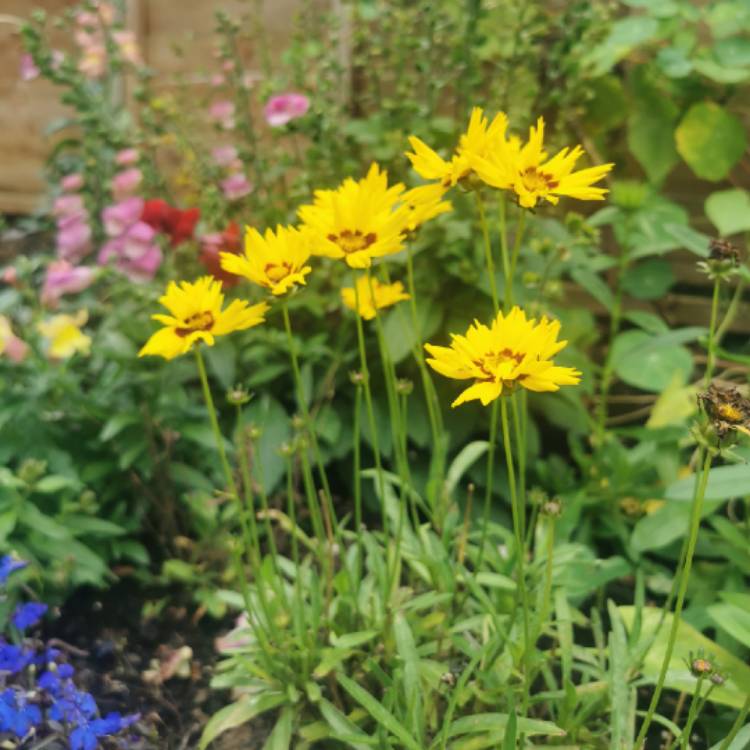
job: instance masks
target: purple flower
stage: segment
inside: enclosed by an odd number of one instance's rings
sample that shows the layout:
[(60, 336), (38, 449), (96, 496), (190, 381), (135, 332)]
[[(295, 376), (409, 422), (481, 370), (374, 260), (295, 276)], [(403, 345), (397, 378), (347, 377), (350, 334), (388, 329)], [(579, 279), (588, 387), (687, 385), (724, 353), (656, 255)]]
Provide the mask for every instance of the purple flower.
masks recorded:
[(84, 290), (90, 286), (94, 279), (95, 273), (93, 269), (85, 266), (74, 266), (66, 260), (54, 261), (48, 266), (41, 295), (42, 304), (50, 308), (55, 308), (61, 296), (71, 293), (77, 293)]
[(253, 186), (242, 173), (235, 173), (230, 175), (225, 179), (221, 181), (220, 185), (224, 195), (229, 201), (237, 200), (252, 192)]
[(15, 627), (22, 631), (26, 630), (37, 625), (48, 609), (48, 605), (38, 602), (28, 602), (23, 604), (18, 605), (11, 618), (11, 621)]
[(13, 644), (8, 644), (0, 638), (0, 672), (7, 672), (11, 674), (15, 674), (25, 669), (27, 665), (33, 661), (33, 653), (27, 650)]
[(274, 96), (269, 99), (264, 108), (264, 112), (265, 118), (268, 124), (273, 127), (280, 127), (285, 125), (291, 121), (304, 115), (308, 111), (310, 104), (308, 97), (298, 93), (290, 92)]
[(140, 185), (143, 177), (141, 170), (135, 167), (116, 174), (112, 181), (112, 188), (114, 199), (120, 201), (133, 195)]
[(27, 567), (29, 562), (17, 559), (10, 555), (4, 555), (0, 560), (0, 584), (4, 584), (13, 572)]
[(119, 237), (130, 227), (134, 224), (139, 221), (143, 210), (144, 202), (142, 198), (138, 197), (130, 197), (117, 203), (103, 209), (102, 214), (102, 220), (104, 224), (105, 231), (109, 237)]

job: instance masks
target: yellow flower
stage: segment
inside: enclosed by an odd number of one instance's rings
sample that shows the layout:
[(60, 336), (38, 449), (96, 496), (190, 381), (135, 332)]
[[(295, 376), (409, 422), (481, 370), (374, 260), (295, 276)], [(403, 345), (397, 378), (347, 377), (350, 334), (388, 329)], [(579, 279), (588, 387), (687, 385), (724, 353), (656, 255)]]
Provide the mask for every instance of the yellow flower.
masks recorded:
[(152, 314), (152, 318), (165, 326), (152, 335), (140, 351), (138, 356), (155, 355), (170, 360), (189, 351), (196, 342), (202, 341), (212, 347), (216, 337), (255, 326), (263, 322), (268, 306), (265, 302), (250, 306), (245, 301), (235, 300), (222, 311), (223, 299), (221, 282), (210, 276), (204, 276), (193, 283), (184, 281), (179, 284), (170, 281), (166, 293), (158, 300), (169, 311), (170, 315)]
[(305, 284), (305, 276), (311, 272), (311, 267), (305, 264), (310, 255), (309, 242), (304, 233), (293, 227), (284, 227), (278, 226), (275, 233), (268, 228), (263, 236), (255, 228), (246, 227), (244, 255), (222, 252), (220, 258), (222, 269), (236, 275), (242, 276), (270, 290), (273, 295), (281, 295), (287, 292), (296, 284)]
[(359, 303), (359, 315), (366, 320), (372, 320), (376, 314), (376, 310), (392, 306), (401, 301), (410, 299), (410, 295), (406, 293), (401, 282), (397, 282), (390, 284), (381, 284), (376, 278), (363, 275), (356, 280), (356, 293), (354, 288), (342, 288), (341, 293), (342, 301), (346, 307), (357, 312), (357, 296)]
[(493, 149), (501, 148), (506, 145), (507, 116), (500, 111), (489, 123), (481, 108), (475, 107), (472, 111), (467, 131), (460, 137), (458, 146), (450, 161), (446, 161), (416, 136), (410, 136), (409, 141), (414, 153), (405, 153), (416, 172), (426, 180), (436, 180), (446, 189), (455, 185), (460, 181), (470, 176), (475, 158), (488, 156)]
[(516, 306), (506, 315), (500, 312), (489, 328), (476, 320), (465, 335), (452, 335), (451, 347), (424, 345), (431, 357), (427, 361), (433, 369), (449, 378), (474, 380), (473, 384), (461, 393), (451, 406), (455, 407), (470, 400), (480, 400), (484, 406), (518, 385), (532, 391), (557, 391), (561, 385), (573, 385), (579, 383), (581, 374), (577, 369), (553, 365), (552, 357), (566, 346), (567, 342), (557, 340), (560, 326), (558, 321), (527, 319), (524, 312)]
[(451, 202), (443, 199), (446, 189), (439, 183), (432, 183), (414, 188), (403, 194), (402, 201), (409, 208), (408, 231), (414, 231), (425, 222), (441, 214), (452, 210)]
[(312, 254), (344, 259), (351, 268), (369, 268), (373, 259), (401, 251), (409, 221), (409, 211), (399, 200), (405, 188), (401, 183), (388, 187), (387, 173), (373, 163), (364, 179), (358, 181), (348, 178), (335, 190), (317, 190), (313, 204), (301, 206), (298, 213), (305, 227), (310, 232)]
[(572, 149), (564, 148), (550, 159), (544, 149), (544, 120), (540, 116), (535, 127), (530, 128), (528, 142), (519, 149), (507, 142), (505, 147), (495, 148), (484, 154), (472, 154), (471, 163), (478, 176), (490, 186), (515, 192), (521, 207), (534, 208), (541, 199), (557, 205), (560, 196), (567, 196), (583, 200), (603, 200), (607, 189), (592, 186), (604, 177), (614, 165), (610, 163), (573, 172), (575, 164), (584, 153), (580, 145)]
[(82, 332), (81, 327), (88, 321), (88, 314), (86, 310), (79, 310), (75, 316), (64, 314), (59, 314), (37, 324), (37, 328), (48, 343), (48, 354), (53, 359), (66, 359), (78, 352), (85, 354), (89, 353), (91, 342), (91, 338)]

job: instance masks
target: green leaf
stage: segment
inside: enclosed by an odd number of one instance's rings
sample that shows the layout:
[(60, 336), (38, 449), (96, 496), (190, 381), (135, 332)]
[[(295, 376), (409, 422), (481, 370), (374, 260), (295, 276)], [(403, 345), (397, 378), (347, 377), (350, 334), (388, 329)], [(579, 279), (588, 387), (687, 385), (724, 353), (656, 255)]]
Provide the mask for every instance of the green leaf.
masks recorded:
[(206, 724), (198, 746), (199, 750), (205, 750), (212, 741), (221, 734), (245, 723), (265, 712), (274, 709), (286, 701), (286, 695), (270, 692), (265, 692), (261, 694), (242, 698), (234, 703), (219, 710)]
[[(448, 736), (453, 737), (470, 734), (505, 732), (512, 718), (508, 713), (476, 713), (457, 719), (451, 723)], [(565, 731), (551, 721), (538, 720), (521, 717), (516, 719), (516, 726), (518, 731), (528, 735), (565, 736)]]
[[(692, 654), (702, 651), (708, 653), (728, 679), (724, 685), (713, 688), (709, 698), (712, 702), (737, 708), (742, 706), (750, 689), (750, 667), (713, 641), (704, 636), (682, 619), (677, 627), (677, 638), (665, 680), (665, 686), (673, 690), (691, 694), (695, 689), (696, 680), (689, 670), (688, 663)], [(643, 661), (642, 674), (649, 683), (655, 683), (666, 655), (667, 639), (672, 623), (672, 614), (667, 612), (659, 630), (662, 614), (661, 609), (645, 606), (642, 610), (642, 627), (639, 645), (634, 648), (637, 652), (644, 644), (651, 643)], [(635, 606), (622, 606), (618, 608), (626, 627), (631, 630), (635, 616)]]
[(332, 730), (332, 738), (344, 742), (354, 750), (366, 750), (379, 744), (379, 738), (371, 737), (366, 734), (352, 721), (327, 700), (323, 698), (319, 704), (321, 714)]
[(666, 105), (637, 109), (628, 120), (627, 138), (629, 148), (645, 172), (650, 182), (657, 184), (662, 182), (679, 160), (674, 138), (674, 108)]
[(720, 41), (714, 45), (713, 50), (714, 57), (722, 65), (728, 67), (745, 67), (750, 66), (750, 39), (743, 37), (735, 37)]
[(640, 328), (649, 333), (656, 334), (667, 332), (669, 328), (662, 318), (652, 313), (640, 310), (626, 311), (623, 316), (627, 320), (636, 325)]
[(653, 407), (646, 426), (651, 429), (656, 429), (675, 424), (682, 424), (698, 410), (696, 397), (697, 389), (694, 385), (685, 385), (680, 373), (676, 373), (673, 379), (665, 389), (658, 397)]
[(637, 299), (646, 300), (660, 299), (674, 284), (675, 280), (670, 263), (661, 258), (653, 258), (629, 267), (621, 278), (621, 285), (626, 292)]
[(614, 603), (609, 599), (608, 606), (612, 629), (609, 634), (608, 645), (609, 658), (608, 685), (611, 706), (610, 727), (611, 731), (610, 744), (611, 750), (619, 750), (632, 744), (632, 739), (629, 735), (628, 728), (631, 710), (632, 690), (628, 683), (627, 674), (630, 662), (628, 652), (628, 642), (622, 620)]
[(376, 723), (381, 726), (405, 745), (410, 750), (422, 750), (420, 745), (403, 725), (397, 720), (395, 716), (362, 687), (342, 673), (338, 671), (336, 678), (341, 687), (358, 703), (367, 710)]
[(69, 529), (54, 519), (46, 515), (31, 503), (25, 503), (21, 508), (19, 516), (19, 520), (25, 525), (42, 535), (53, 539), (60, 540), (73, 541)]
[(394, 627), (394, 633), (398, 655), (403, 662), (404, 667), (403, 674), (403, 681), (404, 695), (406, 700), (411, 732), (419, 739), (423, 738), (421, 688), (419, 666), (420, 662), (413, 634), (406, 619), (401, 612), (395, 616)]
[(417, 314), (419, 331), (415, 332), (411, 316), (405, 303), (390, 311), (385, 317), (383, 331), (386, 346), (394, 363), (397, 364), (409, 355), (413, 348), (429, 338), (439, 327), (443, 316), (442, 305), (419, 305)]
[[(641, 553), (652, 550), (660, 549), (685, 536), (688, 529), (691, 510), (690, 504), (686, 503), (668, 502), (652, 513), (644, 516), (638, 520), (633, 530), (630, 541), (631, 546), (634, 551)], [(717, 511), (720, 506), (719, 502), (704, 501), (702, 512), (702, 517), (706, 517)]]
[(750, 612), (746, 609), (727, 602), (707, 606), (707, 610), (710, 617), (716, 625), (746, 647), (750, 649)]
[(626, 17), (613, 23), (608, 36), (602, 43), (594, 47), (588, 54), (585, 59), (586, 64), (593, 66), (593, 76), (601, 75), (608, 72), (618, 62), (629, 54), (635, 47), (643, 45), (650, 40), (657, 34), (659, 26), (658, 21), (645, 15), (640, 14)]
[(227, 391), (232, 388), (235, 383), (236, 371), (236, 349), (230, 341), (224, 341), (219, 343), (212, 347), (204, 347), (205, 355), (210, 372), (214, 375), (221, 385)]
[(699, 232), (684, 224), (676, 224), (667, 222), (663, 227), (663, 231), (671, 237), (675, 242), (673, 246), (674, 249), (684, 248), (701, 257), (708, 257), (711, 238)]
[(65, 489), (72, 489), (77, 487), (79, 483), (74, 479), (61, 475), (47, 475), (33, 485), (33, 491), (42, 494), (55, 494)]
[(105, 519), (79, 514), (71, 514), (66, 516), (62, 519), (67, 527), (71, 529), (71, 533), (75, 536), (83, 535), (98, 537), (110, 538), (122, 535), (126, 533), (126, 529), (119, 525)]
[(487, 450), (489, 444), (485, 441), (474, 441), (465, 446), (453, 460), (447, 472), (444, 487), (446, 497), (451, 497), (454, 491), (461, 479), (468, 470)]
[(614, 299), (611, 291), (608, 285), (604, 282), (600, 276), (587, 269), (578, 267), (572, 270), (570, 274), (573, 279), (610, 312), (614, 303)]
[[(711, 500), (724, 501), (750, 494), (750, 464), (739, 464), (728, 466), (722, 466), (710, 469), (704, 500)], [(695, 474), (679, 480), (668, 487), (664, 495), (668, 499), (688, 502), (692, 500), (695, 486)]]
[(685, 115), (675, 131), (675, 135), (678, 151), (697, 176), (712, 181), (718, 181), (725, 178), (733, 167), (741, 158), (746, 148), (746, 136), (744, 128), (739, 119), (714, 102), (702, 102), (693, 105)]
[(294, 711), (292, 706), (287, 705), (282, 710), (273, 730), (267, 739), (263, 746), (263, 750), (289, 750), (292, 738)]
[(723, 65), (709, 58), (693, 59), (693, 68), (697, 71), (713, 81), (723, 84), (734, 84), (743, 82), (750, 78), (750, 70), (742, 67), (731, 67)]
[(663, 336), (652, 336), (642, 331), (633, 330), (617, 335), (612, 344), (612, 365), (619, 378), (628, 384), (646, 391), (662, 392), (679, 373), (684, 381), (688, 380), (693, 368), (693, 360), (690, 351), (677, 344), (666, 342), (659, 343)]
[(726, 737), (719, 741), (710, 748), (710, 750), (747, 750), (747, 748), (750, 744), (750, 724), (746, 724), (737, 734), (729, 745), (725, 748), (724, 743)]
[(724, 237), (750, 230), (750, 193), (741, 189), (731, 189), (713, 192), (705, 201), (705, 213), (717, 229), (720, 235)]

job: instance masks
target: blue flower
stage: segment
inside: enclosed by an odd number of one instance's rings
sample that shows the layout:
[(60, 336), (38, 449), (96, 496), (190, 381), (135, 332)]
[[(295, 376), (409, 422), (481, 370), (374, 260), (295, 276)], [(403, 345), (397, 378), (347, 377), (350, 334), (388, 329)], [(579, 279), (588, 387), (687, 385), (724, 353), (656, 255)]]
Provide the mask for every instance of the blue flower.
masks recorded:
[(13, 733), (20, 739), (26, 736), (31, 728), (40, 724), (42, 717), (39, 707), (26, 701), (26, 696), (9, 688), (0, 693), (0, 731)]
[(38, 602), (30, 602), (19, 605), (16, 609), (11, 619), (12, 623), (21, 631), (25, 630), (37, 624), (48, 609), (48, 605)]
[(8, 578), (10, 574), (17, 570), (21, 569), (27, 566), (28, 562), (14, 558), (10, 555), (4, 555), (0, 560), (0, 584), (4, 584)]
[(100, 737), (117, 734), (138, 720), (139, 715), (134, 715), (123, 717), (116, 711), (103, 718), (95, 719), (81, 724), (72, 731), (69, 737), (71, 750), (95, 750), (98, 745), (98, 741)]
[(33, 659), (33, 652), (15, 645), (7, 643), (0, 638), (0, 672), (7, 672), (11, 674), (15, 674), (23, 670)]

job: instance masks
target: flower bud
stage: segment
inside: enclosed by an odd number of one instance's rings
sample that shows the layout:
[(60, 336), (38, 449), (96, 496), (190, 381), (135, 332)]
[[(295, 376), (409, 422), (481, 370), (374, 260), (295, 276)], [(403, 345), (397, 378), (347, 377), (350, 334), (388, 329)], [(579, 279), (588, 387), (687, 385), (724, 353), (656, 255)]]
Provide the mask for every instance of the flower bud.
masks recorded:
[(411, 395), (414, 386), (412, 381), (407, 379), (398, 379), (396, 382), (396, 392), (401, 395)]
[(239, 406), (243, 405), (249, 402), (251, 398), (250, 393), (245, 389), (239, 386), (236, 386), (228, 392), (226, 396), (227, 401), (230, 405)]

